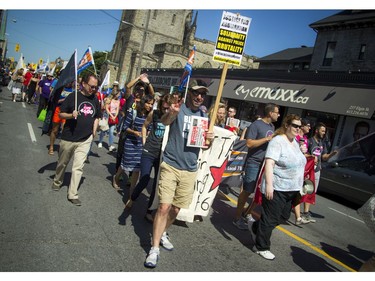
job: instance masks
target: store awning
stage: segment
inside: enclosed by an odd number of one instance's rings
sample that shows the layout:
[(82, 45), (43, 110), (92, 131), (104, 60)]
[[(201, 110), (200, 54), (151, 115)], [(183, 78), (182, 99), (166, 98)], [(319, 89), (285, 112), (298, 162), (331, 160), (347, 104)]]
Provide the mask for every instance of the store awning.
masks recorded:
[[(291, 84), (285, 83), (274, 83), (270, 82), (254, 81), (226, 80), (223, 90), (222, 97), (233, 99), (251, 101), (261, 103), (267, 103), (272, 102), (281, 106), (299, 108), (343, 115), (359, 117), (369, 119), (373, 116), (375, 108), (375, 89), (336, 87), (316, 85)], [(218, 90), (220, 79), (212, 79), (209, 89), (210, 91), (209, 95), (215, 96)]]

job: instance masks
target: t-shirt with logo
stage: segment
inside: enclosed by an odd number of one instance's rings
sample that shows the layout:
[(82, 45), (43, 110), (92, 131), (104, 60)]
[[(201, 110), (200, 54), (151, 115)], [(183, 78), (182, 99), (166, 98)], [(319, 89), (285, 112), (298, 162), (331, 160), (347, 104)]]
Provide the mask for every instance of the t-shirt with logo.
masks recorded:
[(51, 85), (53, 81), (54, 80), (43, 79), (45, 80), (41, 80), (38, 85), (39, 85), (40, 88), (41, 86), (41, 92), (42, 92), (41, 96), (43, 96), (43, 97), (48, 99), (51, 91), (50, 90)]
[(161, 121), (162, 112), (158, 110), (154, 110), (153, 113), (150, 133), (147, 137), (145, 144), (143, 148), (143, 154), (153, 156), (151, 157), (159, 158), (161, 152), (161, 148), (164, 134), (165, 130), (165, 126)]
[[(273, 135), (275, 128), (273, 124), (271, 123), (267, 123), (260, 119), (253, 122), (248, 128), (246, 132), (246, 139), (249, 139), (256, 140), (268, 137), (272, 135)], [(263, 161), (268, 144), (268, 141), (260, 146), (252, 148), (249, 148), (247, 156), (247, 163), (255, 163), (259, 164)]]
[[(77, 119), (67, 119), (62, 132), (61, 139), (66, 141), (77, 142), (85, 141), (86, 139), (90, 137), (93, 132), (93, 125), (96, 118), (102, 118), (99, 102), (95, 94), (88, 96), (83, 95), (80, 91), (77, 94), (77, 107), (78, 115)], [(60, 107), (60, 112), (65, 113), (73, 113), (75, 106), (75, 94), (69, 94), (66, 98)]]
[(314, 137), (310, 137), (308, 141), (308, 148), (309, 154), (317, 157), (318, 159), (318, 160), (314, 168), (315, 173), (316, 172), (319, 172), (321, 169), (321, 158), (323, 154), (327, 154), (327, 150), (325, 146), (321, 140), (316, 141)]
[(208, 116), (199, 109), (197, 111), (193, 111), (184, 104), (182, 104), (179, 112), (175, 120), (170, 126), (169, 134), (168, 139), (163, 156), (163, 161), (175, 168), (181, 170), (186, 170), (192, 172), (197, 170), (197, 161), (200, 148), (194, 147), (189, 147), (186, 145), (191, 124), (191, 116), (197, 116), (206, 117)]

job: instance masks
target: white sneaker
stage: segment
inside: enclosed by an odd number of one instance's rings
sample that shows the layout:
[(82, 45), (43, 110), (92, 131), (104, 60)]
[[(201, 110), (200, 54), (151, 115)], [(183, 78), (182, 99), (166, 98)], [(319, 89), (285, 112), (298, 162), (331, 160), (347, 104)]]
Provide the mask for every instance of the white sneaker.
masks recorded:
[(252, 231), (251, 228), (252, 228), (252, 224), (256, 221), (255, 220), (252, 216), (251, 214), (247, 215), (246, 218), (247, 224), (249, 231)]
[(310, 221), (305, 219), (304, 217), (298, 217), (300, 218), (296, 219), (295, 224), (297, 225), (306, 224), (310, 223)]
[(160, 245), (164, 248), (169, 251), (172, 251), (174, 248), (173, 244), (170, 242), (168, 234), (165, 232), (164, 232), (161, 238)]
[(268, 250), (264, 250), (266, 251), (256, 251), (256, 253), (265, 259), (270, 260), (271, 260), (275, 259), (275, 255)]
[(110, 153), (111, 152), (115, 150), (115, 147), (114, 146), (110, 146), (109, 149)]
[(102, 148), (102, 143), (99, 143), (98, 146), (98, 148)]
[(145, 267), (154, 268), (156, 267), (160, 252), (159, 248), (157, 248), (151, 247), (150, 251), (144, 263), (144, 265)]

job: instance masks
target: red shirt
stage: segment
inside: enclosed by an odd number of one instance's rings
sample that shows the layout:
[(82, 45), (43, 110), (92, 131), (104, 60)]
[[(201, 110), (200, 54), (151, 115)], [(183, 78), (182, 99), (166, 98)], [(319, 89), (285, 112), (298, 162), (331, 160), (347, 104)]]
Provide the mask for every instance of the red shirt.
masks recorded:
[(28, 85), (33, 75), (29, 70), (24, 76), (24, 80), (23, 85), (26, 86)]

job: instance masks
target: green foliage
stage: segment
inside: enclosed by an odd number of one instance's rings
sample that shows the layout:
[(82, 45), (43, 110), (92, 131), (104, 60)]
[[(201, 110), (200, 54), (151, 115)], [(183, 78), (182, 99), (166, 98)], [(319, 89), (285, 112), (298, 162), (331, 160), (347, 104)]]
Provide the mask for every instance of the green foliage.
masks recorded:
[[(93, 54), (95, 66), (97, 73), (98, 76), (100, 76), (100, 70), (102, 66), (106, 59), (108, 59), (109, 55), (109, 52), (99, 51), (95, 51)], [(91, 66), (81, 72), (79, 76), (83, 76), (87, 73), (95, 73), (95, 70), (93, 66)]]

